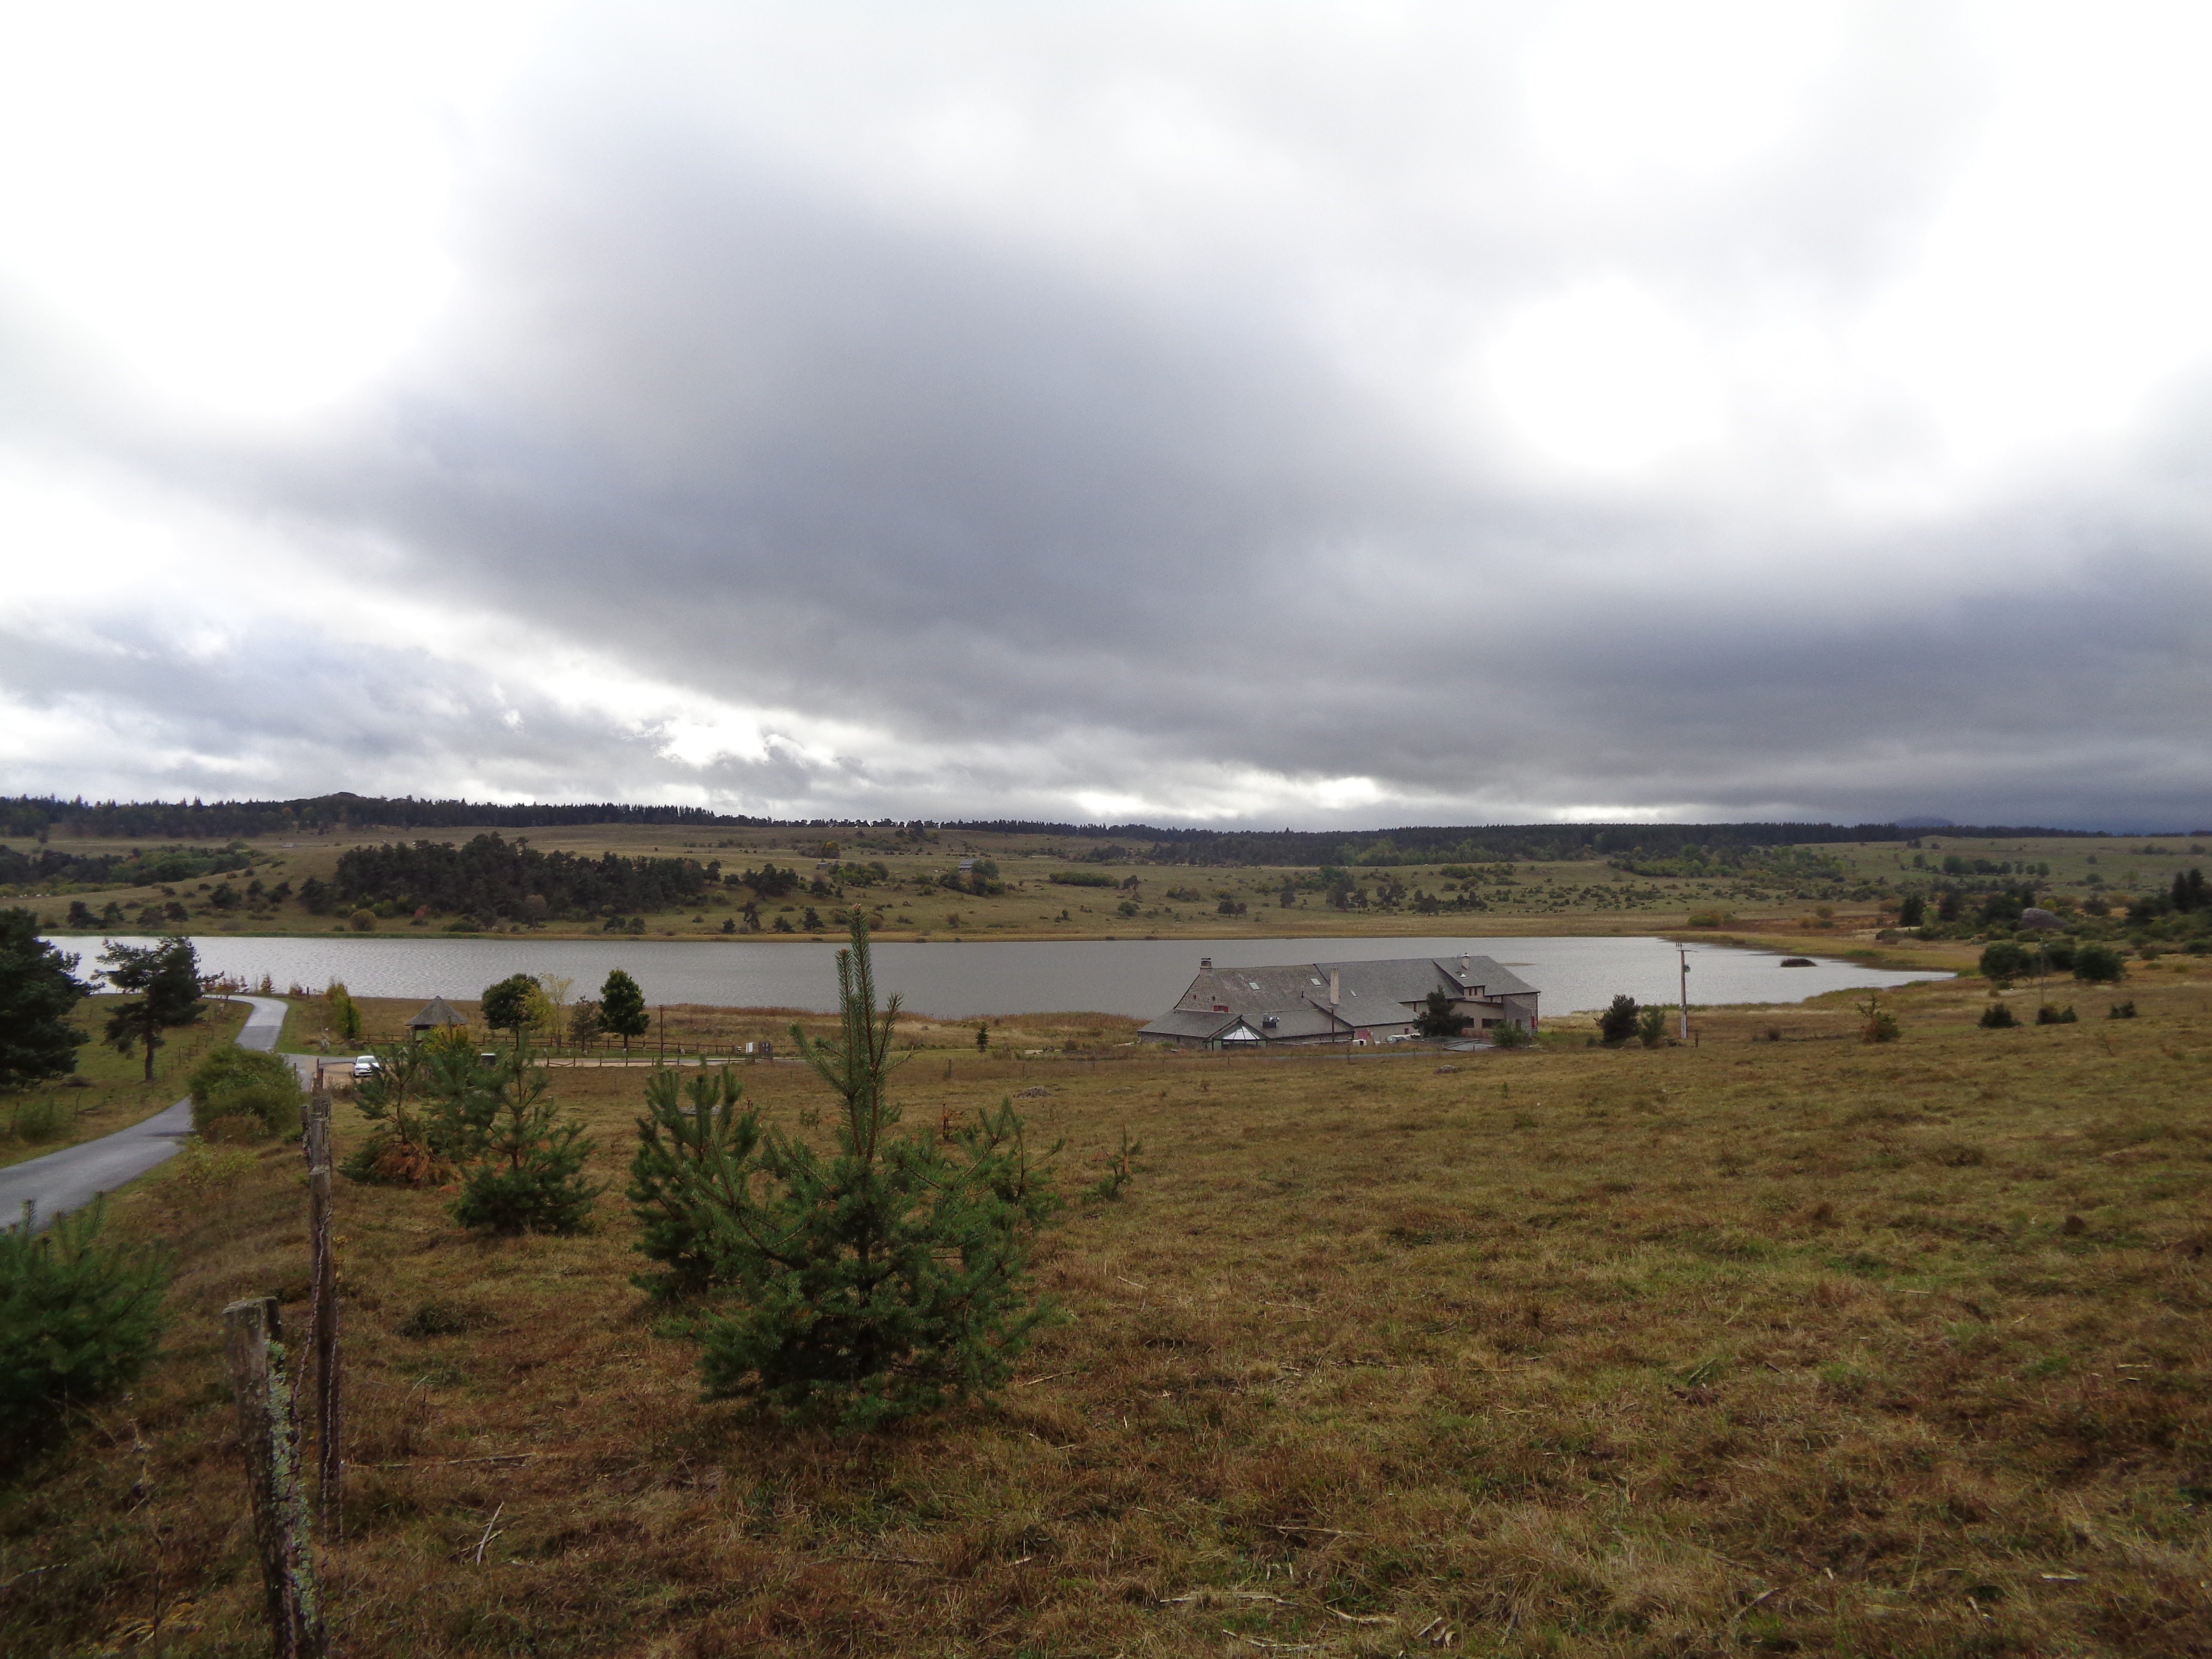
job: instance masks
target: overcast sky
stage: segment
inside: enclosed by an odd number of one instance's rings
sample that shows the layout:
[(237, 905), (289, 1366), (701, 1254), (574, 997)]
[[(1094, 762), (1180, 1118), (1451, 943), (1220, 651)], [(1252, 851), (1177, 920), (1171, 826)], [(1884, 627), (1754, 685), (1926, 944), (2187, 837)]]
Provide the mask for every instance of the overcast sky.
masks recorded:
[(690, 802), (776, 816), (1011, 817), (1313, 826), (1585, 818), (1890, 818), (2193, 829), (2212, 823), (2212, 13), (2202, 6), (1875, 4), (1084, 3), (122, 4), (37, 2), (0, 15), (0, 789), (139, 798), (361, 793)]

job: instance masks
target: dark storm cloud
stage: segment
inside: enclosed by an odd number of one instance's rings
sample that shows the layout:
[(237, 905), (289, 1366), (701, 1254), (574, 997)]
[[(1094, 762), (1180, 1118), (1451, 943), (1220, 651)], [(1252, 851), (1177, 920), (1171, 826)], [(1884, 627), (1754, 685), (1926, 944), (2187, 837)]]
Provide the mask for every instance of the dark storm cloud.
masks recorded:
[[(1518, 471), (1478, 427), (1452, 440), (1348, 368), (1313, 321), (1316, 276), (1252, 251), (1142, 279), (1054, 241), (872, 191), (610, 70), (604, 84), (521, 97), (460, 198), (457, 296), (436, 331), (360, 419), (314, 441), (258, 447), (82, 412), (93, 394), (59, 381), (15, 423), (79, 441), (246, 521), (381, 549), (377, 582), (425, 605), (505, 619), (505, 643), (473, 648), (261, 623), (213, 653), (117, 623), (100, 648), (46, 642), (10, 660), (6, 682), (27, 707), (89, 697), (124, 731), (160, 729), (168, 758), (138, 765), (146, 788), (362, 789), (707, 799), (735, 810), (1070, 817), (1088, 798), (1138, 801), (1155, 817), (1200, 812), (1316, 823), (1511, 817), (1566, 811), (2187, 825), (2208, 818), (2203, 480), (2180, 467), (2203, 422), (2175, 411), (2166, 438), (2093, 473), (2012, 487), (1970, 508), (1885, 520), (1572, 486)], [(1748, 228), (1703, 250), (1717, 269), (1750, 247), (1849, 288), (1936, 192), (1892, 144), (1863, 161), (1833, 142), (1811, 147), (1809, 194), (1762, 185)], [(687, 737), (686, 716), (550, 683), (545, 664), (581, 652), (635, 681), (760, 716), (761, 735)], [(1467, 236), (1443, 283), (1477, 297), (1529, 279), (1538, 252)]]

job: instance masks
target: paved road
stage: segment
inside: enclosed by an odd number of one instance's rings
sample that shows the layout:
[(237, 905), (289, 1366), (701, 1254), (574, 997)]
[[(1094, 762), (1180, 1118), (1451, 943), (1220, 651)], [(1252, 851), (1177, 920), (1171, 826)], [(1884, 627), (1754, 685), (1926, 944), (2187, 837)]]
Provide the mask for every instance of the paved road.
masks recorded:
[[(56, 1215), (80, 1206), (147, 1172), (175, 1152), (181, 1139), (191, 1133), (190, 1102), (187, 1098), (133, 1126), (105, 1137), (0, 1170), (0, 1224), (18, 1221), (26, 1202), (34, 1204), (41, 1227)], [(283, 1022), (286, 1005), (277, 1000), (246, 997), (252, 1010), (237, 1040), (243, 1048), (273, 1050)]]

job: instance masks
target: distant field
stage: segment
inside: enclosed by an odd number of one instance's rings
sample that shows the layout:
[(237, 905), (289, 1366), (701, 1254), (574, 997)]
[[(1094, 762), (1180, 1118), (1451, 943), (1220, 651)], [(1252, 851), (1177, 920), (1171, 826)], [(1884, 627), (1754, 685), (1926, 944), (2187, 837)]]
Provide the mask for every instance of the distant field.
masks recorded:
[[(1602, 860), (1350, 867), (1342, 906), (1334, 903), (1316, 867), (1181, 866), (1097, 859), (1097, 845), (1035, 836), (945, 834), (922, 846), (902, 838), (844, 837), (828, 857), (823, 842), (762, 831), (679, 835), (650, 827), (597, 826), (526, 832), (531, 844), (550, 852), (720, 860), (726, 878), (768, 860), (801, 877), (798, 890), (766, 899), (727, 882), (711, 886), (696, 903), (586, 921), (496, 921), (497, 928), (553, 936), (597, 936), (616, 925), (658, 938), (724, 938), (754, 902), (762, 939), (836, 935), (845, 907), (862, 908), (886, 938), (1263, 937), (1282, 935), (1654, 932), (1702, 923), (1763, 937), (1872, 932), (1902, 889), (1941, 881), (1944, 858), (2050, 870), (2045, 884), (2058, 892), (2131, 894), (2162, 889), (2206, 844), (2173, 836), (2153, 842), (2056, 838), (1954, 842), (1932, 831), (1917, 851), (1894, 843), (1841, 843), (1778, 851), (1771, 860), (1711, 874), (1639, 873)], [(310, 914), (295, 895), (307, 879), (331, 880), (341, 852), (398, 837), (310, 837), (242, 843), (258, 861), (228, 882), (237, 893), (251, 880), (294, 890), (288, 901), (218, 907), (210, 901), (223, 878), (21, 898), (56, 931), (69, 931), (69, 902), (82, 902), (95, 919), (88, 932), (141, 931), (146, 906), (180, 905), (189, 919), (158, 918), (160, 925), (212, 933), (304, 933), (347, 929), (345, 915)], [(1003, 892), (953, 891), (941, 884), (963, 858), (995, 863)], [(404, 914), (372, 919), (380, 933), (450, 927), (455, 918), (441, 913), (418, 925)], [(130, 843), (70, 840), (73, 853), (126, 852)], [(479, 831), (450, 830), (433, 839), (459, 843)], [(880, 865), (884, 876), (854, 879), (851, 871)]]
[[(1865, 1045), (1851, 999), (1700, 1015), (1697, 1046), (1602, 1051), (1557, 1022), (1543, 1051), (1516, 1056), (1098, 1057), (1086, 1024), (1038, 1025), (1078, 1048), (1069, 1057), (978, 1060), (950, 1027), (896, 1080), (910, 1123), (1015, 1094), (1079, 1185), (1125, 1128), (1146, 1148), (1126, 1202), (1073, 1210), (1042, 1267), (1072, 1318), (1031, 1353), (1004, 1397), (873, 1439), (788, 1432), (699, 1401), (690, 1345), (653, 1334), (620, 1191), (641, 1073), (557, 1073), (557, 1091), (591, 1119), (609, 1194), (594, 1237), (482, 1245), (455, 1231), (439, 1194), (343, 1186), (340, 1196), (350, 1376), (350, 1533), (326, 1576), (339, 1650), (354, 1655), (2198, 1655), (2212, 1649), (2212, 974), (2191, 959), (2139, 966), (2118, 989), (2065, 989), (2078, 1024), (1983, 1030), (1978, 981), (1888, 995), (1903, 1040)], [(244, 1173), (175, 1167), (124, 1197), (122, 1224), (178, 1251), (177, 1322), (161, 1364), (130, 1400), (88, 1413), (70, 1448), (0, 1497), (0, 1650), (135, 1652), (159, 1597), (172, 1655), (258, 1652), (258, 1599), (216, 1328), (224, 1302), (273, 1291), (301, 1318), (306, 1278), (297, 1150), (271, 1146)], [(745, 1085), (786, 1125), (823, 1097), (802, 1068), (750, 1066)]]

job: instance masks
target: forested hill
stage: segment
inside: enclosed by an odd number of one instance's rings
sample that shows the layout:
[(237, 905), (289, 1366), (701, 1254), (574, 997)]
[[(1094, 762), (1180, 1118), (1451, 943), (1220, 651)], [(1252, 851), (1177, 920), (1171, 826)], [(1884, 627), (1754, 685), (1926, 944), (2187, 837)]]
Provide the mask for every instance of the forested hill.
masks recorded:
[[(696, 901), (719, 872), (685, 858), (629, 858), (610, 853), (597, 859), (538, 849), (488, 833), (459, 846), (428, 841), (351, 849), (340, 855), (331, 890), (345, 905), (389, 904), (441, 913), (530, 919), (584, 918), (607, 913), (659, 910)], [(319, 893), (307, 895), (311, 907), (321, 908)]]
[(401, 798), (370, 798), (342, 792), (323, 796), (278, 801), (94, 802), (26, 796), (0, 799), (0, 836), (24, 837), (54, 832), (105, 838), (163, 840), (253, 838), (270, 835), (383, 830), (564, 827), (611, 823), (708, 827), (762, 827), (772, 820), (719, 814), (698, 807), (620, 804), (508, 805)]

